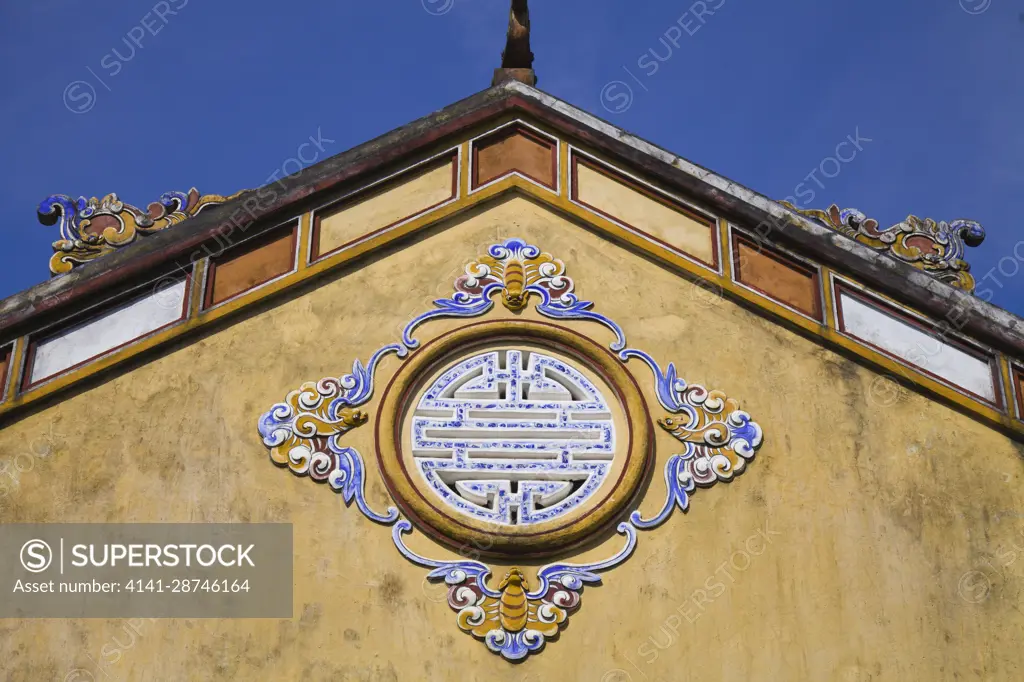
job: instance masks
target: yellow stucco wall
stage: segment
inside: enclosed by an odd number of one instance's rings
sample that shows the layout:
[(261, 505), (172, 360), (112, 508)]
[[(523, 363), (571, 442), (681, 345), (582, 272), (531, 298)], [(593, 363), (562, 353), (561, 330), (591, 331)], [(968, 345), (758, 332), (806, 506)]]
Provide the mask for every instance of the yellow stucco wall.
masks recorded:
[[(22, 472), (1, 514), (3, 522), (291, 522), (295, 527), (293, 620), (0, 620), (0, 678), (14, 680), (62, 680), (77, 668), (123, 680), (485, 680), (521, 682), (562, 679), (615, 682), (629, 680), (1023, 680), (1024, 513), (1022, 447), (978, 421), (909, 389), (880, 394), (874, 372), (692, 284), (523, 198), (509, 198), (431, 230), (296, 295), (0, 429), (0, 457), (18, 457)], [(302, 382), (347, 373), (353, 361), (396, 339), (405, 323), (451, 289), (453, 279), (490, 245), (515, 235), (564, 260), (580, 295), (623, 326), (632, 345), (676, 364), (683, 378), (735, 397), (765, 430), (765, 445), (740, 479), (693, 494), (690, 511), (641, 536), (634, 556), (582, 593), (582, 605), (558, 639), (520, 665), (510, 664), (458, 629), (441, 587), (424, 583), (425, 571), (399, 556), (386, 529), (371, 523), (324, 486), (272, 466), (256, 431), (256, 418)], [(377, 510), (388, 504), (372, 455), (372, 428), (362, 426), (346, 437), (368, 460), (368, 499)], [(664, 501), (663, 464), (676, 449), (667, 433), (658, 432), (657, 467), (641, 508), (650, 517)], [(650, 371), (636, 360), (628, 363), (658, 418)], [(611, 332), (590, 322), (567, 325), (608, 345)], [(426, 556), (452, 556), (417, 535), (409, 545)], [(437, 321), (423, 327), (422, 339), (459, 326), (460, 321)], [(622, 544), (614, 536), (583, 558), (602, 559)], [(378, 371), (378, 387), (394, 372), (399, 360), (389, 356)], [(114, 640), (120, 644), (117, 662), (102, 653)], [(366, 409), (373, 415), (380, 390)]]

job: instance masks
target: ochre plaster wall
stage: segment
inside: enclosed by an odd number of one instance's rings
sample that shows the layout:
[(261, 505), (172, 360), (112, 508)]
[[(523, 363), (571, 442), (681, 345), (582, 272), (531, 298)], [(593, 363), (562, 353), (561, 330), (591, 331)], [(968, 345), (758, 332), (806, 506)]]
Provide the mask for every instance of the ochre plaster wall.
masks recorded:
[[(695, 285), (522, 198), (510, 198), (424, 234), (277, 304), (0, 429), (0, 457), (22, 454), (19, 479), (0, 516), (3, 522), (289, 522), (295, 525), (293, 620), (146, 620), (115, 664), (100, 654), (112, 640), (131, 640), (123, 620), (0, 620), (0, 678), (12, 680), (61, 680), (76, 667), (123, 680), (488, 680), (516, 682), (662, 680), (1022, 680), (1024, 553), (1024, 527), (1021, 447), (999, 433), (919, 393), (878, 384), (877, 374)], [(582, 593), (582, 605), (558, 639), (520, 665), (510, 664), (458, 629), (441, 587), (424, 583), (425, 570), (406, 562), (393, 547), (388, 529), (372, 524), (324, 486), (272, 466), (255, 428), (257, 417), (303, 382), (343, 374), (378, 347), (395, 340), (404, 324), (438, 297), (450, 296), (453, 279), (492, 244), (515, 235), (564, 260), (581, 296), (623, 325), (632, 347), (647, 349), (664, 364), (674, 361), (685, 380), (727, 392), (765, 429), (765, 444), (741, 478), (692, 495), (691, 510), (640, 536), (635, 555)], [(388, 504), (373, 455), (369, 424), (345, 437), (368, 460), (368, 500), (379, 511)], [(664, 501), (663, 464), (678, 448), (659, 430), (657, 466), (641, 508), (650, 517)], [(657, 417), (651, 372), (635, 359), (629, 363)], [(409, 545), (426, 556), (453, 556), (416, 533)], [(596, 323), (566, 324), (608, 345), (612, 335)], [(622, 545), (614, 535), (584, 558), (601, 559)], [(423, 340), (462, 323), (442, 320), (423, 326)], [(391, 355), (377, 373), (379, 389), (399, 364)], [(105, 674), (89, 658), (108, 663)], [(381, 390), (366, 409), (373, 415)]]

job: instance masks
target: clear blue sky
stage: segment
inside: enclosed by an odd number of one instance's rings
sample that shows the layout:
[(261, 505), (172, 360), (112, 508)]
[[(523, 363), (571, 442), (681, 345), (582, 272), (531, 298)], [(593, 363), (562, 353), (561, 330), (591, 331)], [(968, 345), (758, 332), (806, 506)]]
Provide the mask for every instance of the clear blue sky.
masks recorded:
[[(817, 193), (814, 204), (858, 208), (887, 226), (912, 214), (939, 219), (972, 218), (986, 226), (988, 240), (968, 255), (978, 279), (1000, 264), (1008, 276), (1020, 266), (1012, 251), (1024, 237), (1020, 219), (1024, 205), (1024, 0), (783, 0), (706, 0), (715, 13), (696, 19), (689, 1), (533, 0), (534, 48), (540, 88), (770, 197), (784, 198), (803, 182)], [(0, 13), (0, 53), (5, 91), (0, 103), (4, 261), (0, 276), (0, 298), (44, 280), (56, 230), (37, 224), (36, 205), (50, 193), (95, 196), (111, 193), (142, 207), (172, 189), (226, 194), (261, 185), (312, 135), (323, 134), (328, 155), (342, 151), (487, 87), (503, 46), (508, 0), (379, 0), (375, 2), (212, 0), (121, 1), (35, 0), (4, 3)], [(1008, 278), (996, 272), (993, 303), (1024, 315), (1024, 271)], [(841, 167), (826, 161), (840, 142), (859, 131), (863, 150)]]

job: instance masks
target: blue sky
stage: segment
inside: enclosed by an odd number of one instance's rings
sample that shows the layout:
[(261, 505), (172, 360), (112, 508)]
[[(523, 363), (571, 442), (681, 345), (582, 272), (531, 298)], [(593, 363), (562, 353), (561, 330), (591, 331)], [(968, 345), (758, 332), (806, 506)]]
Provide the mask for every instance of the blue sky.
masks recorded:
[[(816, 207), (855, 207), (888, 226), (911, 214), (938, 219), (971, 218), (984, 224), (989, 238), (967, 256), (994, 303), (1024, 316), (1024, 235), (1019, 220), (1024, 204), (1024, 0), (789, 0), (771, 3), (737, 0), (623, 2), (619, 0), (533, 0), (533, 29), (540, 88), (766, 195), (781, 198), (812, 188)], [(38, 224), (35, 206), (50, 193), (97, 196), (113, 192), (128, 203), (144, 206), (169, 189), (225, 194), (264, 184), (311, 137), (322, 137), (326, 155), (336, 154), (487, 87), (503, 46), (508, 0), (390, 0), (375, 2), (180, 0), (96, 3), (83, 0), (36, 0), (0, 7), (0, 55), (6, 92), (0, 100), (0, 155), (6, 163), (0, 190), (6, 258), (0, 276), (0, 298), (44, 280), (56, 228)], [(860, 140), (860, 151), (844, 146), (842, 164), (827, 160), (848, 135)]]

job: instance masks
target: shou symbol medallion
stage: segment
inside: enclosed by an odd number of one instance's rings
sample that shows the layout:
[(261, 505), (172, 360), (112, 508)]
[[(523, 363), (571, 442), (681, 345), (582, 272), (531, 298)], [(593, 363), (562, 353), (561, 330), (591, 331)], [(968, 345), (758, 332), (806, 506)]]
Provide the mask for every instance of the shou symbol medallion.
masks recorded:
[[(373, 521), (391, 527), (394, 545), (407, 560), (430, 569), (428, 580), (445, 582), (458, 627), (509, 661), (540, 652), (580, 608), (583, 586), (601, 584), (601, 574), (628, 559), (636, 546), (639, 533), (666, 523), (675, 508), (686, 511), (694, 490), (730, 480), (744, 471), (763, 442), (762, 429), (731, 397), (682, 380), (673, 362), (663, 367), (646, 351), (629, 347), (622, 327), (577, 297), (563, 262), (522, 240), (514, 238), (490, 247), (486, 255), (468, 264), (451, 295), (407, 323), (398, 342), (377, 349), (365, 364), (355, 360), (351, 373), (300, 386), (258, 420), (259, 432), (274, 464), (328, 485)], [(627, 514), (629, 519), (615, 527), (626, 543), (602, 560), (585, 563), (551, 563), (534, 570), (517, 566), (496, 576), (485, 562), (424, 557), (405, 544), (415, 526), (453, 547), (468, 537), (487, 544), (508, 565), (525, 563), (540, 547), (548, 554), (568, 551)], [(666, 493), (659, 513), (644, 519), (636, 498), (654, 443), (646, 403), (627, 364), (634, 359), (649, 367), (654, 379), (651, 393), (666, 412), (656, 423), (678, 446), (661, 456)], [(413, 335), (420, 326), (439, 318), (475, 318), (493, 311), (496, 300), (517, 316), (535, 302), (538, 313), (559, 323), (595, 322), (611, 331), (616, 339), (606, 348), (563, 326), (515, 319), (470, 323), (422, 346)], [(391, 506), (383, 513), (372, 510), (363, 495), (367, 473), (362, 453), (343, 442), (352, 431), (375, 423), (378, 459), (389, 492), (403, 507)], [(367, 409), (381, 362), (391, 355), (400, 363), (373, 415)]]
[(468, 358), (442, 374), (423, 394), (413, 414), (412, 449), (420, 470), (440, 499), (458, 510), (495, 523), (527, 525), (554, 518), (579, 505), (605, 480), (614, 451), (615, 435), (609, 407), (596, 386), (565, 362), (539, 353), (511, 350), (490, 352)]

